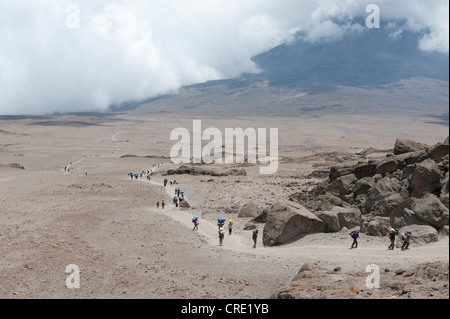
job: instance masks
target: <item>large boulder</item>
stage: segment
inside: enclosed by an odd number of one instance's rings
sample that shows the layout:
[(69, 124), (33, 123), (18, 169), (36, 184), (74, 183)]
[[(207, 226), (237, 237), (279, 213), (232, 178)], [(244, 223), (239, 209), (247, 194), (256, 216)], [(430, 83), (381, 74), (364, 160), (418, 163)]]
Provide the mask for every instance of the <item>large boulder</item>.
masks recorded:
[(357, 177), (353, 174), (349, 174), (349, 175), (342, 176), (336, 179), (325, 188), (325, 192), (332, 195), (336, 196), (342, 199), (342, 198), (351, 193), (354, 185), (357, 181)]
[(428, 157), (438, 163), (442, 162), (443, 158), (447, 155), (449, 155), (449, 145), (439, 143), (427, 149), (427, 153)]
[(395, 172), (398, 168), (398, 162), (394, 157), (390, 157), (384, 160), (379, 163), (378, 164), (376, 168), (376, 173), (384, 176), (387, 174)]
[(329, 180), (330, 182), (331, 183), (338, 178), (342, 176), (348, 175), (353, 173), (353, 167), (351, 166), (334, 166), (330, 168)]
[(417, 164), (410, 181), (411, 197), (419, 198), (429, 193), (435, 193), (441, 189), (441, 179), (440, 170), (435, 161), (428, 159), (418, 164)]
[(449, 209), (444, 206), (441, 202), (435, 195), (430, 194), (422, 198), (415, 200), (410, 209), (415, 213), (417, 217), (425, 223), (436, 228), (440, 228), (446, 225), (449, 225)]
[(366, 177), (357, 181), (354, 185), (353, 190), (355, 198), (361, 195), (366, 195), (368, 192), (376, 183), (373, 177)]
[(390, 218), (391, 225), (395, 228), (399, 228), (412, 225), (428, 225), (436, 228), (440, 228), (449, 224), (449, 211), (435, 195), (430, 194), (420, 199), (411, 198), (405, 201), (397, 207), (391, 215)]
[(320, 219), (325, 222), (325, 232), (338, 232), (344, 228), (350, 229), (360, 225), (361, 215), (360, 211), (358, 209), (352, 208), (335, 207), (331, 210), (326, 212), (319, 212), (316, 216)]
[(252, 203), (247, 203), (249, 204), (246, 204), (241, 208), (239, 212), (238, 217), (243, 218), (249, 217), (251, 218), (255, 218), (259, 216), (260, 212), (260, 208), (256, 205)]
[(355, 166), (353, 170), (353, 174), (355, 175), (357, 179), (360, 179), (366, 177), (372, 177), (377, 174), (377, 163), (372, 161), (368, 162), (370, 163), (361, 163)]
[(386, 236), (391, 228), (389, 219), (390, 218), (377, 216), (372, 219), (367, 220), (363, 225), (362, 229), (364, 233), (370, 236)]
[(313, 233), (317, 233), (324, 232), (325, 228), (325, 223), (304, 207), (296, 203), (284, 201), (273, 205), (268, 213), (263, 233), (263, 244), (266, 246), (273, 246), (282, 244), (294, 239), (302, 235)]
[(306, 195), (303, 193), (296, 193), (289, 196), (289, 200), (296, 202), (305, 207), (309, 210), (314, 212), (317, 211), (327, 211), (331, 210), (335, 206), (343, 207), (344, 205), (343, 200), (331, 194), (311, 195)]
[(428, 145), (410, 140), (406, 139), (404, 139), (398, 138), (395, 144), (394, 151), (394, 155), (397, 155), (409, 153), (422, 150), (429, 148), (429, 145)]
[(372, 214), (380, 216), (387, 217), (394, 211), (396, 207), (409, 197), (408, 191), (405, 186), (402, 182), (395, 178), (385, 177), (377, 182), (367, 193), (367, 198), (364, 204), (363, 211), (361, 211), (365, 214)]
[[(401, 228), (399, 231), (400, 236), (406, 232), (411, 231), (411, 245), (415, 244), (418, 245), (423, 245), (439, 241), (438, 231), (434, 228), (430, 226), (426, 225), (412, 225)], [(400, 240), (396, 242), (398, 246), (403, 242)]]
[(179, 202), (179, 207), (182, 208), (186, 208), (186, 209), (191, 207), (189, 203), (185, 200)]
[(409, 165), (417, 164), (418, 163), (422, 162), (427, 159), (428, 159), (428, 155), (426, 150), (422, 150), (414, 152), (398, 155), (394, 157), (398, 164), (398, 169), (402, 170)]

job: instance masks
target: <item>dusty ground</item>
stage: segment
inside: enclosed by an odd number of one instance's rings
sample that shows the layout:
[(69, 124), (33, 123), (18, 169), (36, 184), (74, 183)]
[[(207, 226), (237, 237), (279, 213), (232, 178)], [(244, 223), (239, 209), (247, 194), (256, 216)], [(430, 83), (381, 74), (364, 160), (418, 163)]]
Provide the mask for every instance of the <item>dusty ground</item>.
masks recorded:
[[(282, 164), (275, 176), (259, 176), (257, 166), (246, 167), (247, 177), (175, 176), (184, 191), (193, 209), (181, 210), (170, 205), (174, 189), (162, 186), (164, 171), (175, 167), (167, 157), (173, 143), (169, 138), (171, 130), (177, 127), (191, 128), (192, 120), (162, 114), (153, 116), (129, 113), (112, 117), (84, 117), (66, 116), (43, 118), (0, 119), (0, 298), (269, 298), (273, 292), (292, 280), (304, 263), (312, 262), (328, 269), (339, 267), (346, 272), (364, 272), (367, 265), (375, 263), (382, 269), (406, 268), (425, 262), (448, 261), (448, 236), (436, 243), (404, 251), (387, 251), (388, 239), (362, 236), (359, 249), (349, 250), (351, 242), (347, 232), (332, 234), (315, 234), (281, 247), (262, 247), (261, 240), (256, 249), (252, 249), (251, 232), (242, 229), (249, 219), (240, 219), (227, 209), (252, 202), (264, 208), (304, 187), (310, 187), (316, 180), (305, 178), (316, 169), (327, 169), (340, 155), (330, 158), (329, 151), (353, 153), (369, 147), (390, 149), (398, 136), (431, 144), (444, 140), (448, 133), (448, 127), (424, 123), (419, 119), (397, 120), (365, 118), (320, 119), (258, 118), (235, 120), (228, 118), (204, 119), (204, 127), (279, 127)], [(215, 222), (219, 216), (236, 221), (233, 235), (225, 237), (224, 246), (219, 248)], [(65, 267), (74, 263), (80, 267), (80, 289), (67, 289)], [(156, 163), (165, 163), (153, 177), (151, 182), (130, 179), (126, 174), (149, 169)], [(192, 231), (192, 216), (200, 216), (199, 232)], [(155, 202), (164, 199), (168, 205), (164, 210), (155, 208)], [(7, 167), (12, 163), (18, 163), (26, 169)], [(236, 166), (213, 168), (219, 170), (240, 167)], [(125, 154), (140, 156), (121, 158)], [(68, 164), (71, 172), (63, 171)]]

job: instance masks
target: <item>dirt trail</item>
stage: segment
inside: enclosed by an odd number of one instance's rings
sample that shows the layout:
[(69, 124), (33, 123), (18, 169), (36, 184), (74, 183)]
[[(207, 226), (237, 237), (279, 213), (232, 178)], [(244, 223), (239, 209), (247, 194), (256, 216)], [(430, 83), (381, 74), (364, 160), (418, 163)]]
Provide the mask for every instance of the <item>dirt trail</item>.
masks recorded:
[[(322, 266), (333, 267), (338, 266), (347, 271), (364, 271), (367, 266), (374, 263), (385, 269), (401, 268), (424, 262), (448, 260), (448, 237), (441, 238), (439, 242), (427, 245), (414, 247), (408, 251), (395, 250), (391, 251), (387, 250), (389, 243), (386, 238), (361, 235), (358, 249), (350, 249), (351, 241), (347, 231), (330, 234), (315, 234), (307, 235), (302, 239), (289, 244), (277, 247), (263, 247), (261, 233), (258, 239), (258, 248), (254, 250), (250, 231), (245, 231), (240, 233), (234, 232), (232, 236), (225, 235), (224, 244), (220, 249), (246, 254), (276, 259), (282, 258), (290, 262), (300, 261), (305, 262), (319, 262)], [(147, 183), (153, 186), (164, 188), (169, 200), (164, 209), (149, 208), (153, 212), (165, 215), (189, 229), (193, 228), (192, 220), (193, 216), (201, 216), (201, 211), (196, 209), (187, 210), (174, 207), (171, 203), (176, 187), (167, 185), (166, 187), (162, 184), (153, 180)], [(218, 246), (218, 227), (214, 220), (200, 219), (198, 234), (207, 240), (208, 244), (212, 246)], [(248, 235), (245, 238), (242, 234)]]

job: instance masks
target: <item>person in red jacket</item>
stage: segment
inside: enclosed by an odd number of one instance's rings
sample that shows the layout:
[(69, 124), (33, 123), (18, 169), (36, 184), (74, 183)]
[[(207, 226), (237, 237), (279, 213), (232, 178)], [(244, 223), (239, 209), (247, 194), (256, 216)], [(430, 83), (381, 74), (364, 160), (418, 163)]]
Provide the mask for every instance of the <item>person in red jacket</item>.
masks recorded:
[(252, 237), (254, 244), (253, 248), (256, 248), (258, 234), (258, 230), (255, 230), (253, 233)]

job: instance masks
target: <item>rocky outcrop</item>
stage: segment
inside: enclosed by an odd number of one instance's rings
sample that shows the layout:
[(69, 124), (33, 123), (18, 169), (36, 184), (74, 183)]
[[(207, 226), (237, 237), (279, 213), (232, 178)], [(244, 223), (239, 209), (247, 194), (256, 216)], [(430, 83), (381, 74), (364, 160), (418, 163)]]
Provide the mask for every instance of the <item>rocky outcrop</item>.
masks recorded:
[(179, 202), (179, 207), (182, 208), (186, 208), (186, 209), (191, 207), (189, 203), (185, 200)]
[(397, 155), (409, 153), (413, 152), (427, 149), (429, 146), (425, 144), (416, 142), (412, 140), (398, 138), (395, 144), (394, 151), (394, 155)]
[(205, 176), (212, 176), (216, 177), (231, 176), (246, 176), (246, 172), (244, 168), (238, 169), (233, 169), (229, 170), (224, 173), (221, 173), (214, 170), (202, 169), (203, 168), (193, 167), (181, 166), (177, 169), (171, 170), (167, 170), (166, 175), (182, 175)]
[(243, 205), (239, 212), (239, 213), (238, 217), (243, 218), (248, 217), (255, 218), (260, 215), (260, 210), (258, 206), (252, 203), (248, 203), (248, 204)]
[(361, 221), (361, 230), (370, 235), (384, 236), (392, 226), (396, 228), (413, 225), (427, 225), (439, 230), (449, 224), (448, 212), (449, 204), (449, 148), (448, 139), (444, 142), (431, 146), (404, 139), (398, 139), (395, 146), (395, 155), (387, 154), (386, 158), (378, 160), (371, 160), (353, 165), (344, 164), (340, 166), (334, 166), (330, 168), (329, 179), (306, 192), (300, 192), (292, 195), (290, 199), (305, 206), (322, 219), (326, 225), (326, 231), (334, 231), (340, 228), (336, 217), (332, 212), (335, 206), (346, 208), (358, 208), (362, 214)]
[(369, 216), (371, 215), (362, 217), (361, 222), (360, 230), (367, 235), (372, 236), (386, 236), (391, 228), (389, 218), (385, 217), (375, 216)]
[(273, 246), (282, 244), (306, 234), (325, 232), (325, 223), (301, 205), (291, 202), (281, 202), (272, 206), (267, 215), (267, 218), (263, 233), (263, 244), (266, 246)]
[(332, 210), (325, 212), (319, 212), (316, 216), (320, 219), (325, 223), (325, 232), (339, 232), (344, 228), (351, 229), (355, 227), (360, 225), (361, 218), (361, 214), (359, 210), (355, 208), (334, 207)]
[(427, 159), (417, 165), (411, 177), (410, 183), (411, 195), (412, 197), (419, 198), (423, 197), (425, 194), (437, 192), (441, 189), (441, 173), (435, 161)]
[[(399, 234), (403, 234), (406, 232), (411, 232), (411, 245), (423, 245), (438, 241), (439, 237), (438, 233), (436, 229), (430, 226), (426, 225), (413, 225), (404, 227), (399, 230)], [(401, 240), (397, 241), (397, 246), (400, 246), (402, 242)]]

